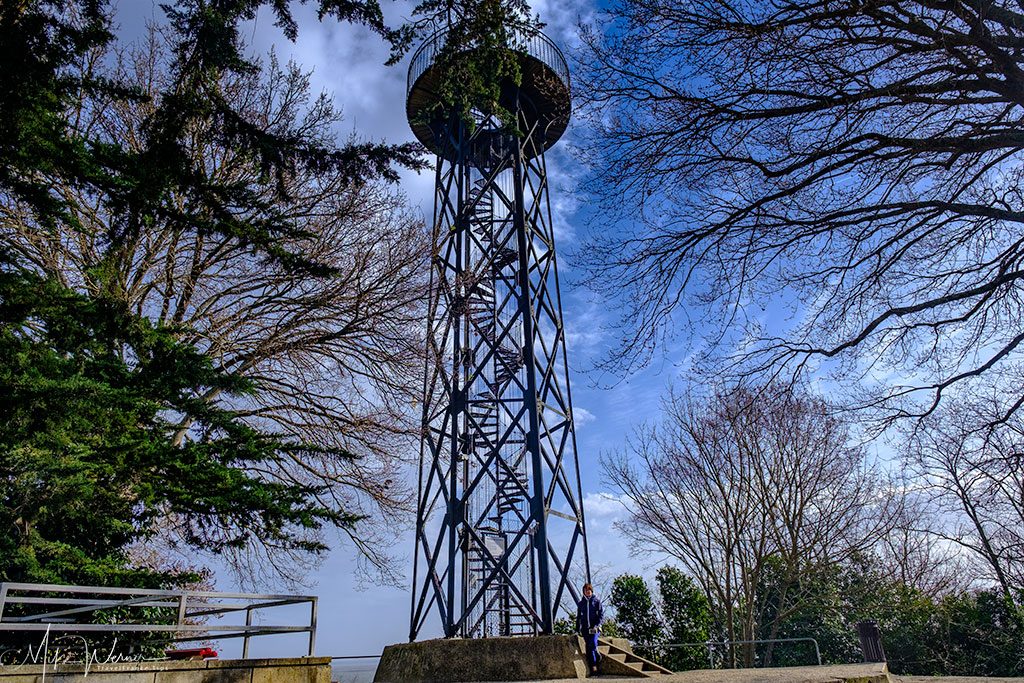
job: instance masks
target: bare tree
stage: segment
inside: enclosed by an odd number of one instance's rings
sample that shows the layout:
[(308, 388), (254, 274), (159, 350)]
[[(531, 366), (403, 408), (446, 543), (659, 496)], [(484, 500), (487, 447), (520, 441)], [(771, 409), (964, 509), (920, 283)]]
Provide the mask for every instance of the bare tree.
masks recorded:
[(939, 599), (943, 596), (968, 591), (974, 582), (967, 561), (953, 549), (936, 544), (934, 534), (920, 526), (921, 519), (915, 519), (910, 523), (900, 523), (882, 540), (879, 556), (889, 575), (895, 577), (898, 582), (933, 599)]
[[(94, 292), (101, 282), (116, 281), (114, 294), (137, 314), (174, 329), (227, 370), (253, 379), (253, 394), (229, 406), (264, 429), (310, 443), (342, 449), (356, 458), (295, 459), (261, 473), (266, 477), (300, 483), (319, 490), (321, 503), (366, 516), (354, 527), (344, 529), (367, 563), (387, 580), (397, 578), (386, 548), (407, 519), (412, 502), (400, 470), (415, 451), (417, 424), (412, 408), (422, 380), (422, 323), (427, 243), (422, 223), (399, 194), (379, 182), (359, 185), (338, 172), (308, 169), (279, 178), (266, 174), (255, 158), (221, 146), (209, 130), (199, 126), (191, 133), (191, 151), (218, 181), (241, 188), (250, 199), (236, 211), (274, 212), (302, 230), (303, 235), (283, 241), (279, 247), (335, 271), (319, 278), (293, 273), (284, 265), (254, 256), (244, 234), (229, 236), (157, 222), (113, 254), (105, 237), (115, 220), (97, 199), (72, 186), (57, 186), (85, 229), (58, 233), (35, 223), (28, 209), (8, 200), (0, 206), (0, 234), (41, 270), (59, 275), (67, 286)], [(226, 96), (239, 104), (239, 112), (254, 128), (313, 142), (335, 137), (342, 117), (326, 95), (311, 96), (308, 75), (271, 57), (259, 73), (233, 77), (222, 85)], [(94, 104), (85, 99), (76, 114), (78, 125), (102, 139), (115, 139), (143, 147), (146, 115), (155, 107), (168, 75), (169, 56), (160, 33), (151, 30), (148, 44), (120, 56), (93, 54), (82, 71), (102, 73), (105, 62), (116, 61), (116, 77), (139, 88), (145, 97)], [(245, 580), (302, 576), (290, 569), (303, 557), (271, 547), (262, 539), (252, 539), (231, 558)], [(116, 278), (96, 278), (93, 269), (98, 263), (115, 263)], [(174, 534), (189, 533), (165, 518), (166, 542), (173, 546)], [(201, 438), (182, 421), (177, 439)], [(224, 401), (212, 391), (203, 400)]]
[(975, 565), (956, 544), (937, 539), (935, 531), (945, 526), (945, 519), (932, 502), (934, 492), (917, 481), (906, 490), (892, 492), (902, 499), (891, 530), (880, 541), (875, 552), (877, 561), (881, 563), (881, 574), (891, 576), (901, 584), (936, 600), (946, 595), (964, 593), (976, 585), (979, 577)]
[[(601, 230), (586, 250), (595, 288), (612, 295), (625, 291), (622, 347), (608, 362), (617, 371), (630, 370), (648, 359), (665, 335), (677, 334), (673, 316), (701, 311), (728, 353), (736, 343), (742, 352), (722, 359), (740, 374), (827, 371), (836, 382), (862, 380), (853, 405), (878, 409), (883, 419), (927, 415), (949, 394), (967, 395), (997, 384), (1006, 390), (989, 422), (1008, 421), (1024, 402), (1021, 344), (1024, 200), (1020, 119), (1024, 96), (1024, 17), (1018, 4), (1006, 1), (832, 0), (618, 0), (604, 17), (607, 33), (589, 32), (578, 93), (590, 115), (595, 188), (610, 209), (635, 220), (635, 232), (610, 235), (603, 212)], [(758, 324), (768, 305), (777, 329)]]
[(996, 430), (980, 432), (973, 427), (979, 421), (988, 420), (1001, 409), (997, 398), (987, 403), (953, 402), (937, 411), (910, 435), (906, 455), (908, 464), (926, 486), (925, 492), (934, 506), (938, 523), (928, 528), (930, 533), (962, 549), (972, 560), (972, 576), (977, 580), (998, 585), (1007, 598), (1017, 600), (1024, 587), (1024, 467), (1021, 456), (1024, 445), (1024, 425), (1015, 415)]
[[(754, 391), (748, 389), (720, 390), (706, 400), (671, 394), (665, 402), (662, 422), (638, 430), (627, 451), (605, 461), (606, 475), (628, 500), (632, 515), (620, 526), (638, 550), (665, 554), (676, 559), (723, 611), (728, 640), (753, 640), (765, 633), (774, 638), (779, 625), (806, 601), (804, 580), (868, 550), (888, 531), (892, 515), (877, 478), (866, 465), (864, 451), (851, 445), (845, 427), (827, 414), (827, 406), (821, 400), (773, 386)], [(782, 577), (771, 605), (760, 590), (771, 572), (781, 570)], [(753, 665), (754, 647), (743, 647), (742, 665)]]

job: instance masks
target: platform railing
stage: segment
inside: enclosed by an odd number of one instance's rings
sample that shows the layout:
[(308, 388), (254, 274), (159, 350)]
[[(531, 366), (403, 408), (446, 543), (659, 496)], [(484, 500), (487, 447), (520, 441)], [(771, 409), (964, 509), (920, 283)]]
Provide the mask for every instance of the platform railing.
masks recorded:
[[(316, 640), (317, 596), (234, 593), (201, 591), (144, 589), (5, 582), (0, 584), (0, 632), (101, 633), (169, 633), (168, 643), (190, 642), (205, 639), (243, 638), (242, 658), (248, 658), (250, 639), (257, 636), (293, 633), (308, 633), (308, 655), (313, 656)], [(309, 623), (304, 625), (253, 623), (258, 611), (287, 606), (309, 604)], [(140, 613), (136, 619), (126, 619), (124, 623), (96, 623), (96, 612), (114, 609), (139, 610), (147, 608), (166, 610), (167, 618), (157, 623), (146, 623), (146, 613)], [(246, 624), (199, 623), (209, 618), (234, 614), (240, 616), (244, 611)]]
[[(538, 31), (527, 31), (513, 28), (510, 32), (509, 48), (524, 53), (537, 59), (550, 68), (567, 87), (570, 85), (568, 65), (561, 51), (546, 35)], [(407, 78), (407, 95), (410, 93), (418, 78), (433, 64), (445, 45), (448, 32), (446, 28), (433, 32), (416, 51), (411, 59)]]

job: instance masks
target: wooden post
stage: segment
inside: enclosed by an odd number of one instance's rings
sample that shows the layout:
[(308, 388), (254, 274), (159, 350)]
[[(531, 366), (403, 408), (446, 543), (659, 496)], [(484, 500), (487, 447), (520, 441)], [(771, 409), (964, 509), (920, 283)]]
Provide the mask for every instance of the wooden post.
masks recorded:
[(883, 647), (879, 629), (876, 621), (870, 620), (858, 622), (857, 627), (863, 656), (865, 662), (887, 662)]

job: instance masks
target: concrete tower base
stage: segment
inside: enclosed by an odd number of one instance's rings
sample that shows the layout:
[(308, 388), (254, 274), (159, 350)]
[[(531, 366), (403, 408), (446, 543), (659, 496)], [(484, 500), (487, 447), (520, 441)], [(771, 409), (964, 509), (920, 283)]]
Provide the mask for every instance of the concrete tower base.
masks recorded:
[(421, 683), (507, 681), (531, 681), (551, 679), (585, 678), (586, 666), (576, 636), (507, 637), (476, 639), (440, 639), (385, 646), (375, 677), (375, 683)]

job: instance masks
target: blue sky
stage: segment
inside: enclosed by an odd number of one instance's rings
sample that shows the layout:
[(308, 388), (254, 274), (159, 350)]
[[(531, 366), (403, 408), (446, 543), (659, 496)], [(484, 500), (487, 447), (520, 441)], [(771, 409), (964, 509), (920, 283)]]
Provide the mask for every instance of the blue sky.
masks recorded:
[[(598, 588), (625, 570), (650, 574), (654, 558), (631, 558), (627, 543), (616, 534), (612, 525), (625, 511), (603, 482), (599, 464), (600, 455), (622, 447), (629, 432), (640, 423), (656, 416), (661, 395), (668, 385), (680, 382), (687, 349), (671, 350), (644, 371), (624, 381), (598, 376), (587, 370), (606, 352), (616, 337), (606, 328), (613, 320), (608, 303), (597, 300), (578, 284), (579, 274), (573, 263), (573, 251), (580, 248), (588, 219), (587, 202), (575, 186), (584, 171), (568, 151), (578, 136), (577, 122), (549, 156), (564, 311), (581, 468), (592, 563)], [(273, 25), (272, 15), (264, 8), (247, 37), (257, 54), (275, 48), (281, 60), (293, 59), (312, 73), (313, 88), (330, 93), (346, 115), (339, 137), (355, 131), (362, 137), (399, 143), (413, 139), (404, 115), (405, 64), (386, 68), (387, 48), (381, 39), (357, 27), (317, 21), (313, 7), (294, 4), (300, 27), (298, 41), (290, 44)], [(409, 590), (361, 584), (354, 575), (355, 562), (353, 549), (339, 542), (308, 581), (308, 593), (320, 596), (318, 655), (351, 655), (379, 653), (385, 644), (406, 641), (409, 623)], [(543, 0), (532, 5), (548, 25), (546, 32), (574, 61), (578, 20), (593, 21), (596, 3), (591, 0)], [(147, 20), (163, 18), (158, 5), (150, 0), (121, 0), (117, 10), (121, 36), (141, 35)], [(401, 187), (429, 222), (432, 203), (433, 174), (403, 173)], [(302, 654), (301, 639), (274, 636), (254, 646), (253, 652), (265, 656)], [(401, 22), (414, 2), (382, 2), (391, 23)], [(396, 553), (411, 559), (412, 535), (407, 533), (397, 540)], [(221, 590), (234, 590), (230, 577), (223, 572), (216, 583)], [(236, 645), (225, 642), (225, 654), (234, 653)]]

